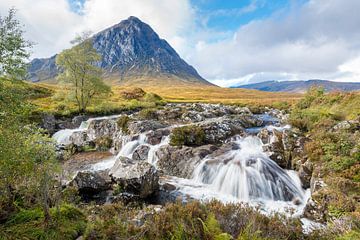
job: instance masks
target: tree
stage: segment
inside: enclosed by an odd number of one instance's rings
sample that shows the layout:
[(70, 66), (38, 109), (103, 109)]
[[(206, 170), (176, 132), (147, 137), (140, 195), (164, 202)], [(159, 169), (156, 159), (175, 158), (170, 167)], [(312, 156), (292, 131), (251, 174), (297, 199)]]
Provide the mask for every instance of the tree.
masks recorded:
[(96, 64), (100, 61), (101, 57), (93, 47), (93, 42), (89, 33), (83, 33), (82, 35), (77, 37), (72, 43), (76, 45), (70, 49), (65, 50), (58, 55), (56, 59), (57, 65), (64, 70), (58, 77), (59, 81), (69, 84), (72, 93), (76, 101), (79, 112), (83, 113), (94, 97), (109, 93), (111, 88), (103, 82), (101, 78), (102, 72), (101, 68), (97, 67)]
[(32, 43), (26, 40), (25, 40), (23, 36), (24, 32), (20, 23), (16, 18), (16, 10), (13, 8), (9, 10), (9, 11), (7, 16), (3, 17), (0, 16), (0, 76), (7, 76), (17, 78), (24, 78), (26, 73), (26, 61), (29, 56), (28, 48), (32, 47)]

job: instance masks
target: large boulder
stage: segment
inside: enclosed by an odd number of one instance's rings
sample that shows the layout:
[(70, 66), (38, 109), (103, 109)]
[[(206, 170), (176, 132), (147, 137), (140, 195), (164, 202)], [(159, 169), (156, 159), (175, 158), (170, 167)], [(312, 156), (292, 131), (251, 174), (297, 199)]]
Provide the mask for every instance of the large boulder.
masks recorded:
[(84, 171), (82, 172), (78, 172), (73, 179), (69, 182), (68, 186), (72, 186), (77, 188), (80, 194), (90, 196), (109, 189), (110, 187), (111, 179), (108, 177), (107, 172), (96, 172)]
[(132, 157), (133, 160), (145, 160), (143, 161), (147, 160), (148, 156), (148, 154), (150, 149), (151, 148), (147, 145), (142, 144), (144, 145), (139, 145), (134, 151)]
[(258, 133), (258, 137), (261, 139), (264, 144), (263, 149), (268, 154), (270, 158), (274, 161), (281, 167), (287, 169), (292, 169), (294, 168), (293, 164), (295, 159), (301, 158), (304, 152), (304, 146), (307, 138), (301, 136), (297, 133), (293, 131), (288, 129), (278, 130), (275, 128), (271, 130), (266, 129), (262, 130)]
[(56, 129), (56, 120), (54, 116), (55, 115), (49, 114), (44, 114), (42, 117), (42, 122), (41, 127), (45, 129), (49, 134), (51, 134), (55, 133)]
[[(198, 124), (199, 127), (203, 130), (205, 134), (205, 138), (204, 143), (209, 144), (220, 144), (225, 142), (229, 138), (235, 135), (244, 135), (245, 133), (244, 127), (254, 124), (250, 124), (243, 116), (235, 118), (227, 118), (225, 117), (214, 119), (210, 121), (206, 121)], [(257, 121), (252, 119), (252, 123)]]
[(177, 147), (168, 145), (164, 145), (155, 153), (158, 160), (157, 163), (158, 168), (162, 170), (164, 174), (174, 176), (185, 178), (190, 178), (192, 175), (194, 169), (200, 162), (203, 158), (215, 151), (217, 147), (213, 145), (206, 145), (198, 147), (186, 147), (188, 146)]
[(311, 160), (306, 160), (305, 162), (301, 164), (299, 169), (298, 172), (299, 177), (301, 181), (302, 185), (303, 188), (306, 189), (310, 188), (311, 184), (312, 175), (313, 171), (313, 164), (309, 161)]
[(100, 119), (98, 120), (92, 120), (89, 124), (87, 131), (87, 136), (89, 141), (93, 141), (101, 137), (112, 137), (117, 130), (117, 124), (115, 120), (111, 119)]
[(109, 175), (112, 179), (115, 182), (125, 191), (141, 198), (146, 198), (158, 191), (159, 187), (159, 178), (158, 173), (154, 166), (144, 161), (135, 161), (131, 159), (123, 157), (120, 157), (115, 163), (113, 167), (109, 170)]

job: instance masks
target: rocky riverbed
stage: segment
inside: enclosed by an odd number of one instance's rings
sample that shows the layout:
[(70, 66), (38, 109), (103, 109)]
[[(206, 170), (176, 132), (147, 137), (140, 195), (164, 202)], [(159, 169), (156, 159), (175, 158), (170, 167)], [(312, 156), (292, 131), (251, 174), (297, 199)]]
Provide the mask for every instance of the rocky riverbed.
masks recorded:
[(284, 112), (274, 109), (267, 109), (261, 114), (254, 114), (246, 107), (229, 106), (217, 104), (168, 104), (160, 109), (128, 113), (111, 116), (91, 118), (80, 116), (71, 120), (71, 124), (62, 123), (62, 130), (56, 132), (53, 136), (57, 143), (58, 157), (62, 160), (65, 173), (63, 179), (64, 185), (76, 187), (85, 199), (95, 199), (102, 203), (116, 201), (130, 202), (134, 201), (161, 204), (178, 199), (185, 201), (196, 199), (204, 201), (215, 199), (225, 202), (245, 202), (258, 207), (265, 213), (280, 212), (299, 217), (305, 216), (310, 219), (316, 219), (317, 209), (310, 197), (310, 191), (315, 191), (315, 185), (322, 180), (312, 177), (312, 166), (303, 155), (303, 147), (307, 139), (287, 125), (287, 116)]

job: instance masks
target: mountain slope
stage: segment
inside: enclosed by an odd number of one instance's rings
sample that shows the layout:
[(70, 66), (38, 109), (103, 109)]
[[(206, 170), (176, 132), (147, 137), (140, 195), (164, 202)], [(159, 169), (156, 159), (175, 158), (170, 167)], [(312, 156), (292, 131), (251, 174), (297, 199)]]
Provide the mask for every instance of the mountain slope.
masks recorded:
[(258, 90), (272, 92), (286, 92), (303, 93), (307, 91), (310, 87), (315, 86), (320, 86), (324, 87), (325, 91), (329, 92), (336, 91), (353, 91), (360, 90), (360, 83), (352, 82), (336, 82), (324, 80), (309, 80), (305, 81), (268, 81), (252, 84), (236, 86), (235, 88), (255, 89)]
[[(150, 26), (144, 23), (134, 16), (115, 25), (96, 34), (92, 37), (94, 47), (102, 57), (99, 66), (104, 69), (104, 74), (105, 78), (115, 80), (116, 83), (130, 83), (134, 80), (142, 79), (140, 82), (154, 79), (187, 83), (197, 83), (211, 85), (207, 81), (202, 78), (193, 67), (187, 64), (168, 43), (157, 35)], [(52, 79), (57, 75), (58, 71), (55, 64), (55, 56), (48, 59), (34, 59), (30, 64), (28, 69), (29, 73), (29, 79), (32, 81), (40, 81)]]

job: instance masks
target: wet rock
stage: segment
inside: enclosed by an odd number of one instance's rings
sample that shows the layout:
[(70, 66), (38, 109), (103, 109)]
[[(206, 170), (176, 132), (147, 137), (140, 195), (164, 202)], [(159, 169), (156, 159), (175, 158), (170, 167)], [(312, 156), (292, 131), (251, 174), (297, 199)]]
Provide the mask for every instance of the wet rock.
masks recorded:
[(151, 130), (154, 131), (158, 129), (165, 128), (168, 126), (164, 124), (154, 120), (145, 120), (143, 121), (133, 121), (129, 123), (128, 128), (130, 134), (138, 134), (146, 132)]
[(90, 122), (87, 131), (87, 136), (89, 141), (93, 141), (98, 138), (107, 136), (108, 137), (112, 138), (112, 137), (117, 130), (117, 124), (115, 120), (111, 119), (104, 119), (100, 120), (94, 120)]
[(146, 134), (146, 139), (147, 143), (152, 144), (150, 145), (155, 145), (159, 144), (164, 136), (168, 136), (170, 134), (170, 130), (166, 128), (162, 128), (162, 129), (151, 130), (150, 132)]
[(200, 122), (205, 120), (205, 118), (204, 114), (200, 113), (196, 111), (188, 111), (184, 113), (181, 117), (181, 119), (185, 121), (186, 122)]
[(71, 143), (72, 144), (78, 147), (80, 147), (84, 146), (88, 144), (88, 137), (86, 131), (75, 131), (77, 132), (73, 132), (69, 138), (69, 139)]
[(166, 121), (176, 121), (180, 118), (183, 113), (183, 109), (175, 105), (174, 106), (170, 105), (168, 105), (165, 109), (157, 111), (157, 115), (159, 120)]
[(146, 145), (139, 145), (134, 151), (133, 156), (132, 154), (132, 159), (135, 160), (145, 160), (143, 161), (147, 160), (149, 151), (150, 149), (150, 147)]
[(318, 222), (325, 222), (326, 220), (327, 208), (326, 206), (315, 201), (311, 198), (310, 198), (305, 206), (303, 216), (311, 220)]
[(302, 184), (302, 187), (305, 189), (310, 188), (312, 175), (313, 171), (313, 165), (308, 159), (305, 163), (301, 164), (299, 169), (298, 174)]
[(44, 114), (42, 117), (42, 122), (41, 127), (45, 129), (49, 134), (52, 134), (56, 132), (56, 121), (55, 117), (51, 114)]
[(71, 186), (76, 187), (80, 193), (80, 194), (90, 196), (106, 190), (110, 188), (111, 179), (108, 177), (107, 172), (91, 172), (86, 171), (82, 172), (78, 172), (74, 178), (70, 181), (68, 185)]
[(135, 161), (125, 157), (121, 157), (115, 162), (114, 166), (110, 169), (109, 174), (113, 181), (119, 184), (119, 186), (127, 192), (132, 194), (137, 195), (141, 198), (146, 198), (148, 197), (158, 190), (159, 186), (158, 182), (159, 178), (158, 173), (154, 166), (144, 161)]
[(307, 139), (299, 135), (299, 134), (290, 130), (286, 129), (281, 131), (274, 129), (272, 130), (263, 130), (257, 135), (262, 139), (263, 143), (269, 142), (263, 146), (265, 152), (267, 152), (270, 158), (274, 161), (281, 167), (287, 169), (293, 169), (293, 162), (295, 158), (300, 158), (304, 152), (304, 146)]
[(73, 123), (74, 127), (78, 128), (81, 124), (83, 122), (89, 119), (89, 117), (84, 115), (78, 115), (80, 116), (75, 116), (72, 120), (72, 125)]
[(167, 175), (175, 176), (180, 177), (187, 178), (191, 177), (193, 171), (197, 164), (205, 157), (217, 149), (217, 147), (213, 145), (206, 145), (194, 148), (185, 146), (181, 147), (177, 147), (166, 145), (162, 147), (155, 153), (158, 159), (157, 165), (159, 169), (160, 169)]
[(267, 129), (268, 128), (264, 128), (260, 130), (260, 131), (257, 135), (261, 140), (263, 144), (269, 144), (271, 140), (272, 135), (273, 137), (273, 132)]

